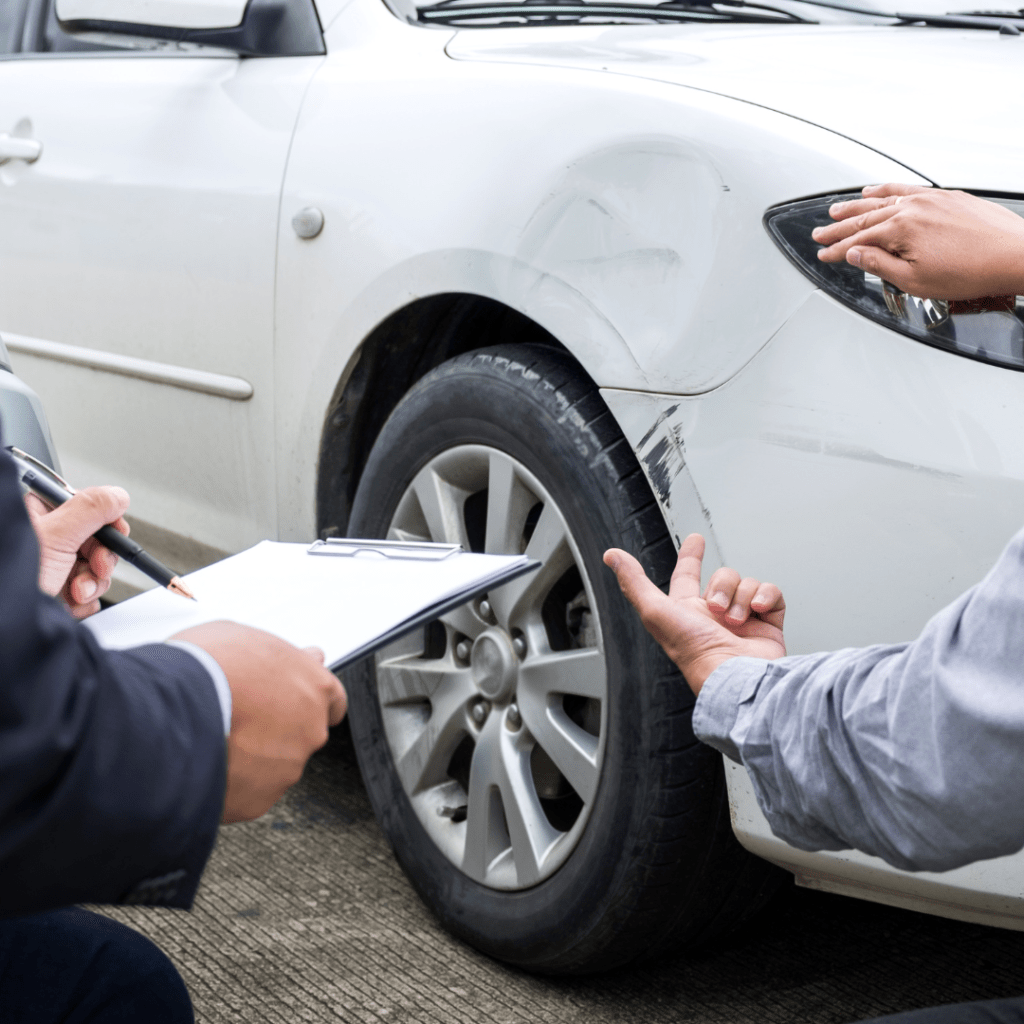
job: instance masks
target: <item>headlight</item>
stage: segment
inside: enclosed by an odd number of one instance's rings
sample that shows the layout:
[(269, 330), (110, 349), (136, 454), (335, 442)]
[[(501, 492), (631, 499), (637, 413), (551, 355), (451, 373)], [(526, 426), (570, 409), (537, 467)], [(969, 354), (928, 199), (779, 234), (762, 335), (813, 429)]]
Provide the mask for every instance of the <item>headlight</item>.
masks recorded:
[[(949, 301), (916, 298), (847, 263), (821, 263), (816, 254), (822, 247), (811, 238), (812, 228), (833, 222), (827, 212), (832, 203), (861, 197), (859, 193), (845, 193), (788, 204), (767, 211), (764, 222), (772, 237), (791, 261), (829, 295), (878, 323), (930, 345), (971, 358), (1019, 370), (1024, 369), (1024, 305), (1019, 297), (1001, 297), (972, 301)], [(996, 199), (1001, 204), (1024, 217), (1024, 199)]]

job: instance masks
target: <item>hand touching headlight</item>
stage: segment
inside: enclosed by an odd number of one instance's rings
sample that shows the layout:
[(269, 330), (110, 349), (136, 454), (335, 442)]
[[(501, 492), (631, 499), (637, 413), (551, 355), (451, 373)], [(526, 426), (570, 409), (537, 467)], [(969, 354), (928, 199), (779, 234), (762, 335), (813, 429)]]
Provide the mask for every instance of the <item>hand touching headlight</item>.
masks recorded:
[(828, 212), (836, 223), (814, 229), (813, 240), (827, 247), (817, 253), (822, 262), (848, 262), (878, 276), (911, 295), (932, 299), (963, 300), (1024, 293), (1024, 219), (1005, 207), (961, 191), (948, 191), (898, 183), (864, 188), (863, 198), (834, 204)]
[(838, 194), (772, 208), (765, 216), (766, 227), (783, 252), (827, 294), (880, 324), (932, 346), (975, 359), (1014, 369), (1024, 369), (1024, 304), (1016, 297), (1024, 291), (1024, 201), (1017, 199), (984, 200), (968, 194), (906, 185), (885, 185), (866, 188), (863, 194)]

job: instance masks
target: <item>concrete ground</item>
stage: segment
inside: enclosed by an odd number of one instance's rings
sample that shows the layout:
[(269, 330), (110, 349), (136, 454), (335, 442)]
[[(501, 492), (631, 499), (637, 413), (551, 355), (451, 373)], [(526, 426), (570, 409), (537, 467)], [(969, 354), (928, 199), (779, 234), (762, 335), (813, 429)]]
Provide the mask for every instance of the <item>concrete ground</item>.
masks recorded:
[(673, 959), (586, 979), (535, 978), (487, 959), (443, 933), (410, 888), (375, 823), (344, 731), (314, 758), (303, 781), (272, 812), (258, 822), (223, 829), (192, 913), (130, 907), (106, 912), (152, 937), (175, 960), (192, 994), (200, 1024), (252, 1021), (437, 1022), (508, 1024), (523, 1022), (751, 1024), (832, 1024), (936, 1003), (1024, 994), (1024, 935), (949, 921), (788, 887), (738, 942), (695, 959)]

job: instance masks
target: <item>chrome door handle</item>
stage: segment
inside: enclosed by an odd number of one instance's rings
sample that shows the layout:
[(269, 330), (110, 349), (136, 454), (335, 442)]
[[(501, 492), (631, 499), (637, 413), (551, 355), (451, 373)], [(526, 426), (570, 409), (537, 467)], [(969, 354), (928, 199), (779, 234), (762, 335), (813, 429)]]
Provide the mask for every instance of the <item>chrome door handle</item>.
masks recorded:
[(42, 151), (42, 144), (37, 140), (15, 136), (5, 132), (0, 132), (0, 165), (14, 159), (21, 159), (28, 163), (32, 163), (38, 159)]

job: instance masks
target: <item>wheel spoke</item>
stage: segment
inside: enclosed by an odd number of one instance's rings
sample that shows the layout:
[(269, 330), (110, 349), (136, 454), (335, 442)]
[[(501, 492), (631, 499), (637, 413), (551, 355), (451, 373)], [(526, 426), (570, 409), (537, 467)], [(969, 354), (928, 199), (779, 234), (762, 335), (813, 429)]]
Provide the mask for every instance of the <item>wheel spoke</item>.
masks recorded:
[(430, 538), (410, 531), (394, 527), (391, 527), (388, 532), (387, 539), (402, 542), (429, 542)]
[(455, 632), (466, 636), (474, 640), (487, 628), (487, 624), (476, 614), (471, 604), (467, 603), (441, 616), (441, 621)]
[(384, 707), (416, 700), (432, 699), (438, 690), (448, 682), (448, 688), (464, 687), (467, 696), (470, 692), (471, 683), (468, 670), (455, 668), (449, 659), (425, 660), (415, 655), (400, 655), (377, 662), (377, 680), (380, 703)]
[(489, 865), (493, 858), (507, 843), (501, 811), (495, 772), (494, 750), (500, 737), (501, 722), (494, 716), (487, 724), (477, 742), (471, 764), (467, 805), (467, 826), (462, 868), (468, 875), (478, 881), (483, 882)]
[(468, 673), (452, 673), (445, 676), (431, 699), (432, 713), (419, 736), (397, 761), (396, 768), (407, 794), (411, 795), (445, 780), (452, 755), (467, 730), (466, 704), (471, 691)]
[(526, 488), (515, 472), (513, 461), (501, 452), (493, 451), (490, 455), (488, 482), (487, 513), (485, 551), (489, 553), (510, 554), (519, 554), (522, 546), (522, 537), (527, 515), (537, 500)]
[(595, 796), (599, 777), (597, 760), (599, 740), (572, 721), (559, 703), (547, 704), (520, 696), (519, 705), (524, 722), (539, 745), (549, 757), (585, 804), (590, 804)]
[(517, 886), (533, 885), (541, 879), (545, 855), (562, 834), (550, 825), (539, 802), (530, 769), (530, 751), (522, 746), (502, 725), (499, 716), (491, 717), (478, 740), (471, 767), (467, 812), (467, 829), (462, 869), (473, 878), (483, 881), (490, 863), (511, 844)]
[(525, 552), (526, 556), (542, 561), (542, 567), (536, 572), (520, 578), (490, 593), (489, 598), (500, 623), (508, 625), (520, 617), (531, 607), (539, 607), (548, 591), (574, 562), (568, 542), (568, 534), (561, 516), (551, 502), (545, 504)]
[(413, 481), (412, 486), (430, 531), (431, 541), (461, 544), (467, 551), (470, 547), (466, 533), (463, 511), (465, 494), (451, 484), (429, 465), (419, 472)]
[(499, 784), (504, 812), (513, 853), (518, 886), (532, 885), (540, 880), (544, 856), (561, 835), (547, 820), (536, 792), (530, 768), (530, 751), (521, 748), (507, 733), (502, 736), (502, 769)]
[(554, 653), (529, 658), (520, 668), (518, 686), (520, 694), (525, 691), (543, 698), (552, 693), (569, 694), (603, 701), (606, 697), (607, 685), (607, 675), (604, 655), (596, 648), (584, 648)]

